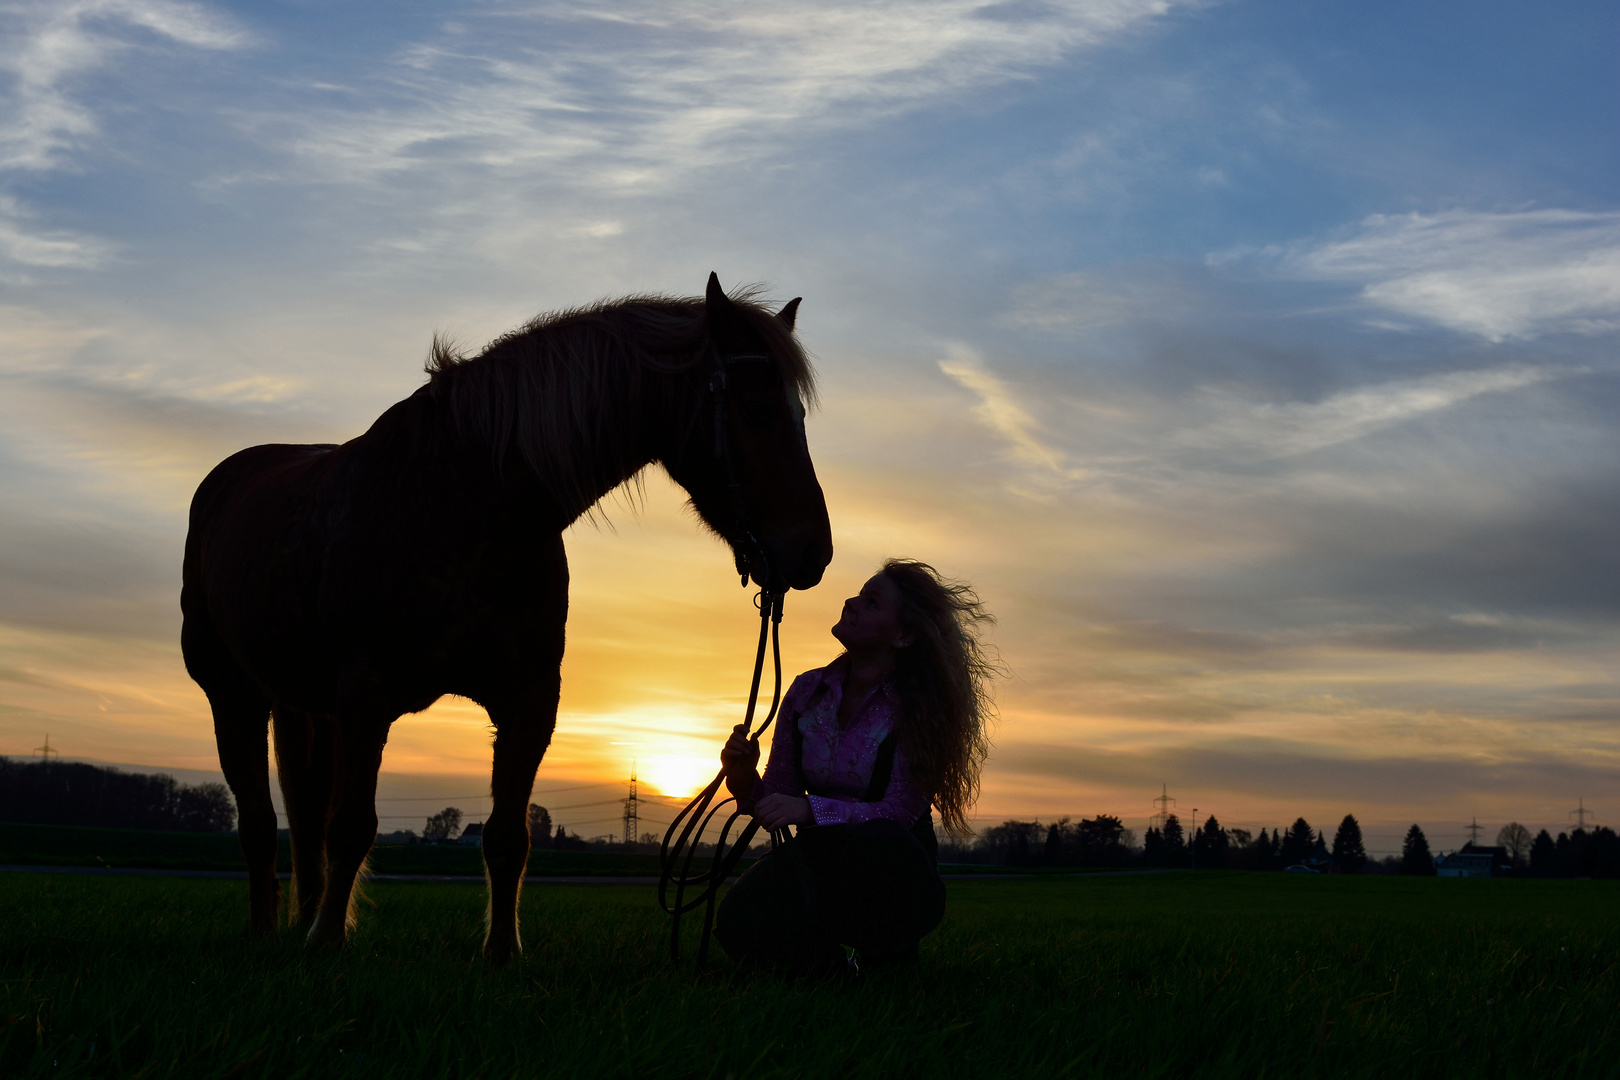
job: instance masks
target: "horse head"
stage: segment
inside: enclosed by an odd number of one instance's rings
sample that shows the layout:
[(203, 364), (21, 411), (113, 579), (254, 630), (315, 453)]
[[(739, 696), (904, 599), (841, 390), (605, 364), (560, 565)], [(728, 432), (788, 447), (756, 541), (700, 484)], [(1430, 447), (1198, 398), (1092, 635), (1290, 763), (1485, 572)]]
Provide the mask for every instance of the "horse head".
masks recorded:
[(815, 473), (805, 434), (805, 396), (812, 390), (808, 364), (793, 335), (798, 298), (774, 314), (757, 306), (731, 300), (711, 273), (704, 302), (708, 344), (689, 374), (701, 402), (678, 448), (663, 459), (666, 469), (687, 491), (702, 521), (731, 546), (740, 574), (773, 591), (811, 588), (819, 582), (832, 556), (831, 532), (824, 495)]

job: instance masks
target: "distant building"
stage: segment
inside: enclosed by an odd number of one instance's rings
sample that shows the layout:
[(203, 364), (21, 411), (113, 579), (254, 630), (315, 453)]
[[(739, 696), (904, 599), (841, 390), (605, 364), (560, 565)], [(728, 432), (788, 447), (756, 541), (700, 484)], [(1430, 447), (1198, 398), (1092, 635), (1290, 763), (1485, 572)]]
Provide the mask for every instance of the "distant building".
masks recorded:
[(1483, 878), (1505, 876), (1511, 869), (1511, 860), (1504, 846), (1480, 846), (1469, 843), (1458, 851), (1441, 856), (1436, 862), (1436, 874), (1441, 877), (1476, 877)]
[(482, 823), (473, 823), (466, 826), (462, 832), (457, 843), (468, 846), (480, 846), (482, 839)]

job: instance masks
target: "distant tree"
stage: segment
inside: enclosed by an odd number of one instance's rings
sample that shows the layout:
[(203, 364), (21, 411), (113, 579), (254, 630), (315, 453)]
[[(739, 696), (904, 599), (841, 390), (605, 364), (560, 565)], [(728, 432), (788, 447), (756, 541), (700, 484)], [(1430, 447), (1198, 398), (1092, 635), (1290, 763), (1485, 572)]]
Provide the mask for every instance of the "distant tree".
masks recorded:
[(655, 832), (648, 831), (641, 833), (639, 840), (640, 844), (645, 845), (660, 845), (662, 838)]
[(1065, 861), (1067, 849), (1070, 845), (1066, 843), (1069, 819), (1064, 817), (1049, 826), (1042, 850), (1042, 862), (1055, 865)]
[(229, 832), (235, 825), (235, 806), (229, 792), (222, 784), (182, 785), (169, 775), (132, 773), (76, 762), (24, 762), (0, 757), (0, 821), (28, 824), (47, 824), (173, 831)]
[(563, 825), (559, 823), (556, 828), (552, 843), (552, 846), (559, 848), (566, 846), (568, 838), (566, 831)]
[(236, 810), (229, 788), (219, 783), (207, 783), (190, 787), (182, 786), (175, 792), (175, 826), (184, 831), (215, 832), (229, 832), (235, 828)]
[(1527, 865), (1534, 839), (1526, 827), (1516, 822), (1511, 822), (1501, 828), (1496, 838), (1497, 845), (1505, 849), (1515, 869), (1522, 869)]
[(1038, 821), (1024, 821), (1010, 820), (984, 830), (979, 839), (979, 846), (989, 853), (991, 862), (1004, 865), (1026, 865), (1033, 861), (1037, 848), (1045, 832)]
[(1193, 862), (1196, 867), (1204, 869), (1221, 869), (1227, 865), (1230, 846), (1229, 837), (1226, 830), (1222, 829), (1214, 815), (1210, 815), (1194, 835), (1193, 843), (1194, 855)]
[(448, 807), (442, 811), (428, 818), (422, 836), (423, 843), (444, 843), (454, 840), (459, 832), (463, 814), (458, 808)]
[(1529, 855), (1529, 862), (1531, 873), (1539, 877), (1552, 876), (1556, 859), (1556, 845), (1546, 829), (1541, 829), (1532, 843)]
[(547, 809), (534, 803), (530, 803), (528, 807), (528, 825), (531, 842), (531, 847), (550, 847), (552, 842), (551, 825), (551, 818)]
[(1308, 863), (1319, 870), (1331, 866), (1331, 857), (1325, 835), (1325, 830), (1318, 830), (1312, 845)]
[(1226, 829), (1231, 848), (1245, 848), (1250, 846), (1254, 841), (1253, 835), (1249, 830), (1241, 828)]
[(1254, 869), (1264, 871), (1276, 870), (1276, 845), (1264, 827), (1255, 843)]
[(1436, 872), (1431, 852), (1425, 835), (1419, 826), (1414, 823), (1409, 830), (1404, 840), (1401, 861), (1401, 873), (1405, 875), (1422, 876), (1434, 876)]
[(1304, 818), (1300, 817), (1283, 837), (1279, 845), (1278, 859), (1282, 868), (1306, 863), (1310, 860), (1315, 843), (1315, 833)]
[(1611, 878), (1620, 877), (1620, 836), (1612, 829), (1598, 825), (1589, 834), (1584, 861), (1580, 868), (1581, 875), (1596, 878)]
[(1165, 848), (1162, 831), (1154, 826), (1149, 826), (1144, 835), (1143, 851), (1142, 856), (1145, 863), (1150, 866), (1160, 866), (1164, 864), (1164, 856)]
[(1354, 816), (1347, 814), (1336, 832), (1331, 853), (1333, 863), (1339, 872), (1351, 874), (1361, 873), (1367, 861), (1361, 830)]
[(1094, 866), (1118, 866), (1126, 864), (1130, 858), (1129, 846), (1126, 838), (1128, 833), (1119, 818), (1101, 814), (1093, 818), (1082, 820), (1074, 831), (1074, 844), (1076, 848), (1077, 860), (1081, 865)]

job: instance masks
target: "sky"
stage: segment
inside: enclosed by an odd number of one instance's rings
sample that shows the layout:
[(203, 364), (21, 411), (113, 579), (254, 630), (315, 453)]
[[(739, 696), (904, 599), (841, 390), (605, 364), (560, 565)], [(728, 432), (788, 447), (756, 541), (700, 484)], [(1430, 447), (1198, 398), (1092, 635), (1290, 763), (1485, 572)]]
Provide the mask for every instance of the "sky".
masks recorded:
[[(1620, 818), (1620, 150), (1619, 10), (1607, 3), (1004, 2), (347, 3), (9, 0), (0, 4), (0, 753), (27, 757), (49, 736), (66, 757), (207, 774), (217, 767), (206, 703), (180, 663), (178, 589), (188, 498), (212, 464), (255, 442), (345, 441), (418, 386), (435, 331), (474, 347), (538, 313), (637, 291), (699, 295), (708, 274), (804, 300), (798, 329), (818, 368), (822, 400), (807, 425), (837, 552), (822, 586), (788, 598), (783, 647), (792, 672), (828, 662), (838, 607), (888, 555), (921, 558), (974, 585), (999, 621), (991, 639), (1007, 668), (977, 819), (1114, 813), (1140, 831), (1165, 784), (1180, 810), (1251, 828), (1356, 815), (1383, 851), (1415, 820), (1442, 850), (1461, 844), (1463, 822), (1566, 828), (1579, 798), (1608, 825)], [(603, 522), (567, 532), (573, 595), (560, 721), (536, 796), (583, 835), (609, 833), (632, 761), (647, 793), (677, 797), (707, 778), (745, 694), (755, 621), (726, 552), (683, 511), (684, 495), (654, 468), (643, 491), (610, 495)], [(382, 828), (411, 828), (449, 799), (477, 819), (487, 807), (489, 725), (471, 702), (448, 699), (395, 725), (383, 763)]]

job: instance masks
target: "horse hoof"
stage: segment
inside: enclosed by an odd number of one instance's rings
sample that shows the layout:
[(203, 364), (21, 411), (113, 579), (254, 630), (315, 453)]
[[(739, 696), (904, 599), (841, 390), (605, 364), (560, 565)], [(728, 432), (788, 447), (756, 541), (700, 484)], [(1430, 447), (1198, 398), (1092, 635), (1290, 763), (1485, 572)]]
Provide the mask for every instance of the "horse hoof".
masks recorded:
[(483, 951), (486, 960), (493, 967), (502, 967), (512, 959), (521, 957), (522, 950), (519, 942), (510, 939), (504, 940), (492, 937), (486, 940)]
[(312, 949), (341, 947), (345, 943), (346, 928), (340, 920), (334, 929), (331, 922), (317, 917), (310, 929), (306, 939), (306, 945)]

